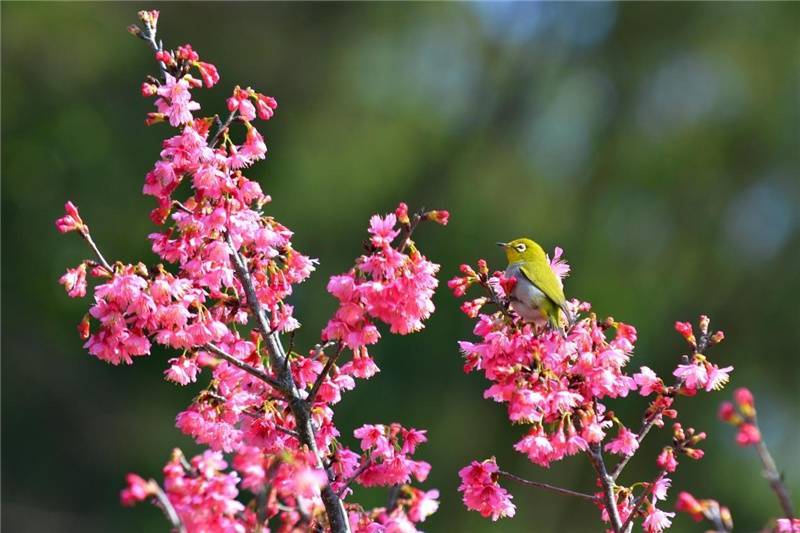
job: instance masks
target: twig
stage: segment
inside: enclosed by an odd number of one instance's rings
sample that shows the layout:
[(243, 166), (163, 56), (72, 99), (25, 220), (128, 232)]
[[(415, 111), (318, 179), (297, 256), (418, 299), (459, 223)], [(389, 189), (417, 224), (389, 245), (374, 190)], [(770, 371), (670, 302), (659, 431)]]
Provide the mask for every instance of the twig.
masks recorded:
[(386, 513), (391, 514), (397, 506), (398, 504), (400, 492), (402, 485), (398, 484), (394, 484), (390, 489), (386, 509)]
[(373, 465), (371, 460), (368, 460), (363, 464), (355, 471), (353, 475), (348, 478), (337, 493), (337, 495), (341, 498), (349, 486), (351, 484), (368, 468)]
[(162, 489), (155, 480), (150, 480), (150, 482), (155, 489), (155, 493), (154, 495), (157, 499), (162, 509), (175, 530), (176, 530), (180, 533), (186, 533), (186, 529), (182, 521), (178, 515), (175, 509)]
[[(642, 426), (637, 436), (637, 440), (640, 444), (652, 428), (661, 417), (661, 413), (654, 413)], [(610, 475), (611, 479), (616, 482), (617, 479), (633, 456), (634, 455), (626, 455), (618, 462)]]
[(274, 378), (270, 376), (261, 370), (250, 365), (234, 357), (212, 343), (206, 343), (202, 348), (212, 352), (220, 358), (266, 383), (280, 391), (284, 394), (288, 394), (286, 388)]
[(238, 110), (235, 110), (230, 113), (228, 117), (224, 123), (220, 123), (217, 131), (214, 135), (209, 142), (209, 147), (213, 149), (219, 141), (224, 132), (229, 128), (233, 121), (237, 117)]
[(614, 481), (608, 473), (604, 462), (600, 445), (595, 443), (590, 445), (587, 454), (600, 480), (603, 487), (603, 495), (604, 505), (609, 516), (612, 528), (615, 533), (622, 533), (622, 526), (616, 502), (616, 497), (614, 491), (615, 485)]
[(565, 495), (572, 496), (588, 500), (593, 502), (597, 502), (597, 497), (593, 495), (559, 487), (545, 483), (526, 479), (505, 471), (499, 469), (498, 474), (522, 484), (532, 486), (560, 494)]
[(306, 401), (309, 406), (313, 406), (316, 397), (325, 379), (343, 351), (344, 346), (340, 343), (339, 347), (334, 355), (330, 356), (327, 361), (321, 372), (318, 376), (309, 393)]
[(92, 249), (100, 262), (105, 269), (109, 271), (109, 273), (113, 273), (113, 269), (108, 262), (104, 257), (90, 235), (88, 228), (86, 228), (85, 231), (80, 232), (82, 236)]
[(795, 511), (788, 490), (782, 481), (782, 477), (778, 471), (775, 463), (762, 438), (755, 445), (756, 450), (764, 468), (763, 475), (776, 495), (783, 511), (784, 516), (791, 521), (795, 516)]
[(649, 485), (636, 499), (631, 507), (631, 510), (626, 520), (622, 525), (621, 531), (627, 531), (629, 527), (633, 525), (634, 518), (640, 507), (645, 500), (655, 489), (657, 483), (664, 477), (665, 473), (663, 470)]
[(410, 241), (411, 236), (421, 220), (422, 220), (422, 215), (419, 213), (415, 213), (417, 214), (412, 215), (411, 219), (407, 225), (404, 225), (399, 236), (400, 236), (399, 244), (396, 249), (402, 254), (405, 250)]

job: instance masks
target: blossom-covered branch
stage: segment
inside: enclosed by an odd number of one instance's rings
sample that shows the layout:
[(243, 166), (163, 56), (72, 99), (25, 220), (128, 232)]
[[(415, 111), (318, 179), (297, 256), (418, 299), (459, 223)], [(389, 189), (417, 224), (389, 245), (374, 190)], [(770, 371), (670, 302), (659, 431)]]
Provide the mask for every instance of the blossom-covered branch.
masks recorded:
[[(84, 297), (88, 291), (87, 274), (96, 279), (93, 305), (78, 327), (88, 353), (111, 364), (130, 364), (138, 357), (149, 355), (153, 343), (178, 351), (167, 363), (165, 378), (182, 386), (199, 381), (203, 372), (209, 373), (208, 383), (176, 419), (177, 428), (209, 448), (189, 460), (177, 449), (165, 467), (163, 485), (131, 474), (121, 498), (126, 505), (149, 499), (164, 510), (174, 529), (182, 531), (330, 530), (335, 532), (393, 530), (411, 531), (438, 508), (438, 492), (411, 487), (411, 481), (425, 482), (431, 465), (413, 458), (418, 446), (428, 440), (424, 431), (393, 424), (366, 424), (352, 432), (361, 450), (350, 450), (333, 420), (333, 407), (358, 379), (368, 379), (380, 370), (366, 348), (380, 339), (378, 324), (385, 323), (393, 334), (407, 334), (420, 330), (432, 312), (438, 267), (416, 248), (411, 236), (421, 221), (447, 223), (447, 211), (423, 211), (410, 215), (404, 203), (387, 216), (372, 216), (367, 247), (348, 273), (332, 277), (327, 290), (340, 301), (336, 312), (322, 332), (319, 344), (305, 352), (285, 347), (281, 338), (301, 327), (288, 300), (295, 286), (309, 278), (317, 262), (292, 247), (292, 231), (263, 211), (271, 199), (243, 171), (267, 155), (266, 143), (254, 123), (272, 119), (278, 102), (254, 89), (236, 86), (227, 100), (228, 118), (200, 117), (191, 91), (219, 83), (217, 67), (204, 61), (188, 43), (170, 51), (157, 36), (158, 11), (139, 12), (144, 28), (133, 26), (128, 29), (151, 46), (161, 73), (147, 77), (141, 88), (144, 97), (154, 97), (157, 111), (147, 115), (146, 124), (167, 123), (178, 130), (164, 141), (158, 162), (146, 176), (143, 192), (157, 200), (150, 217), (160, 229), (149, 236), (160, 265), (106, 261), (73, 203), (67, 202), (65, 215), (55, 223), (62, 233), (77, 231), (91, 247), (98, 261), (86, 259), (60, 279), (71, 297)], [(354, 485), (388, 487), (394, 495), (392, 506), (369, 509), (346, 501)], [(188, 197), (175, 198), (182, 183), (189, 183)]]
[[(564, 333), (548, 325), (527, 322), (509, 305), (517, 280), (500, 272), (491, 273), (485, 260), (479, 260), (477, 269), (463, 264), (460, 275), (448, 283), (456, 296), (464, 296), (471, 286), (478, 286), (483, 294), (462, 304), (463, 312), (477, 321), (473, 330), (478, 341), (462, 341), (459, 346), (465, 357), (465, 372), (482, 371), (491, 384), (483, 396), (507, 405), (509, 421), (530, 428), (514, 448), (527, 456), (532, 463), (545, 467), (570, 455), (585, 454), (594, 469), (600, 491), (592, 495), (611, 531), (620, 533), (631, 529), (635, 519), (641, 519), (644, 530), (657, 533), (670, 526), (673, 513), (661, 511), (656, 505), (666, 499), (671, 480), (667, 475), (675, 471), (680, 456), (698, 460), (704, 454), (697, 446), (706, 436), (674, 421), (672, 442), (663, 448), (656, 461), (658, 471), (651, 480), (624, 485), (618, 482), (624, 468), (653, 427), (663, 427), (665, 418), (677, 418), (674, 399), (720, 388), (727, 382), (732, 367), (720, 367), (707, 359), (708, 348), (724, 339), (721, 332), (709, 333), (707, 316), (700, 317), (698, 339), (687, 322), (675, 325), (692, 349), (675, 369), (676, 384), (668, 387), (648, 366), (631, 375), (626, 372), (638, 336), (634, 327), (610, 318), (599, 320), (588, 303), (574, 300), (565, 303), (567, 314), (573, 317)], [(460, 472), (465, 506), (493, 519), (514, 516), (515, 510), (510, 494), (497, 483), (501, 471), (493, 459), (473, 463)], [(624, 398), (634, 391), (651, 398), (637, 434), (630, 430), (607, 405), (610, 400)], [(557, 248), (549, 265), (560, 282), (570, 270)], [(611, 470), (603, 453), (620, 456), (620, 462)], [(574, 491), (558, 487), (556, 492), (569, 493)], [(616, 425), (616, 436), (610, 433)]]

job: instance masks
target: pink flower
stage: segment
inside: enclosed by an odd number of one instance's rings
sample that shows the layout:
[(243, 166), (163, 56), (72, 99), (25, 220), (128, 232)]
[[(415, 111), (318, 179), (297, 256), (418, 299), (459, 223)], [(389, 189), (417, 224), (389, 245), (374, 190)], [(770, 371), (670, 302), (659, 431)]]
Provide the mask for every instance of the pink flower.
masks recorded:
[(179, 358), (173, 358), (169, 360), (170, 366), (165, 372), (166, 378), (169, 380), (182, 385), (187, 385), (188, 383), (195, 382), (199, 369), (194, 358), (187, 358), (184, 354)]
[(647, 514), (643, 522), (643, 527), (646, 532), (651, 533), (658, 533), (670, 527), (672, 523), (670, 519), (675, 516), (675, 512), (665, 512), (658, 509), (652, 505), (647, 509)]
[(132, 506), (137, 503), (145, 500), (156, 493), (156, 488), (153, 483), (146, 481), (136, 474), (130, 473), (126, 476), (127, 487), (121, 491), (120, 497), (122, 505), (127, 506)]
[(620, 426), (619, 433), (615, 439), (605, 445), (604, 450), (621, 455), (630, 456), (638, 449), (639, 443), (637, 435), (624, 426)]
[(157, 94), (161, 97), (156, 100), (155, 104), (158, 108), (158, 112), (168, 116), (170, 125), (174, 127), (193, 121), (191, 111), (201, 109), (199, 104), (191, 100), (190, 87), (189, 83), (185, 78), (177, 79), (169, 74), (165, 74), (166, 79), (164, 84), (157, 89)]
[(79, 214), (77, 207), (69, 201), (65, 205), (65, 216), (57, 219), (55, 223), (57, 228), (60, 233), (65, 233), (78, 230), (84, 232), (85, 226)]
[(736, 416), (736, 411), (734, 405), (730, 402), (726, 401), (721, 403), (718, 412), (718, 416), (722, 421), (727, 422), (732, 422)]
[(463, 500), (468, 509), (477, 511), (484, 517), (492, 516), (493, 522), (502, 517), (513, 517), (516, 509), (511, 501), (512, 496), (496, 482), (494, 474), (499, 470), (493, 457), (481, 463), (474, 461), (468, 466), (458, 471), (462, 482), (458, 489), (463, 493)]
[(562, 280), (568, 276), (571, 268), (570, 267), (566, 260), (562, 259), (563, 249), (559, 247), (556, 247), (554, 252), (553, 257), (550, 261), (550, 266), (553, 271), (560, 280)]
[(754, 397), (751, 391), (744, 387), (740, 387), (742, 388), (737, 388), (734, 392), (734, 399), (737, 404), (742, 408), (752, 408), (754, 405)]
[(744, 423), (739, 426), (739, 429), (736, 438), (737, 444), (744, 447), (756, 444), (761, 441), (761, 435), (758, 427), (750, 423)]
[(421, 522), (438, 510), (439, 506), (439, 491), (434, 489), (426, 492), (412, 488), (412, 503), (408, 511), (408, 518), (413, 522)]
[(639, 386), (639, 391), (642, 396), (647, 396), (654, 392), (659, 392), (663, 387), (660, 378), (648, 367), (641, 367), (640, 372), (633, 376), (635, 383)]
[(796, 533), (800, 532), (800, 518), (780, 518), (776, 520), (777, 529), (778, 533)]
[(697, 499), (688, 492), (683, 491), (679, 493), (675, 506), (676, 511), (681, 512), (685, 512), (691, 516), (697, 523), (703, 519), (703, 507)]
[(657, 464), (659, 467), (667, 472), (673, 472), (676, 470), (678, 463), (674, 455), (673, 448), (669, 447), (665, 447), (662, 451), (657, 458)]
[(694, 390), (704, 388), (708, 382), (708, 374), (705, 365), (696, 363), (680, 364), (672, 374), (682, 380), (684, 386), (690, 390)]
[(713, 364), (709, 365), (707, 382), (705, 388), (706, 391), (719, 390), (730, 380), (729, 373), (733, 370), (733, 366), (728, 366), (724, 368), (720, 368), (716, 365)]
[(220, 79), (217, 69), (213, 64), (197, 61), (196, 65), (199, 70), (204, 83), (207, 88), (211, 87), (218, 83)]
[(653, 496), (658, 500), (665, 500), (667, 495), (668, 490), (671, 485), (671, 480), (665, 476), (661, 476), (656, 482), (655, 480), (655, 486), (652, 491)]
[(59, 283), (63, 285), (69, 296), (73, 298), (85, 296), (87, 287), (86, 280), (86, 263), (81, 263), (76, 269), (67, 269), (67, 272), (59, 279)]

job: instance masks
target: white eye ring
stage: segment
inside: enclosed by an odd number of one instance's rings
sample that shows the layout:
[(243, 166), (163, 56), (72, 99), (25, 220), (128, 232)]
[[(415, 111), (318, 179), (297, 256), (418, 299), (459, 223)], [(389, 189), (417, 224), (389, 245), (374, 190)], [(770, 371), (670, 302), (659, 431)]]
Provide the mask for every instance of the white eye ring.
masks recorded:
[(522, 243), (516, 246), (517, 251), (521, 253), (525, 251), (526, 247), (526, 245)]

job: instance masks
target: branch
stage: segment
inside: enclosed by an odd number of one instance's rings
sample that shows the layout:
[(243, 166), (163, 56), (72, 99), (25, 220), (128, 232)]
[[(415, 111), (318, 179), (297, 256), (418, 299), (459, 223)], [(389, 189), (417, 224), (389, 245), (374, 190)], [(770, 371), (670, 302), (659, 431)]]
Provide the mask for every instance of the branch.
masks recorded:
[(207, 343), (202, 348), (212, 352), (220, 358), (266, 383), (275, 388), (284, 394), (288, 393), (284, 386), (274, 378), (270, 376), (261, 370), (250, 365), (234, 357), (212, 343)]
[(318, 376), (306, 400), (306, 401), (310, 408), (313, 404), (321, 386), (331, 370), (333, 366), (343, 351), (343, 346), (340, 342), (336, 354), (330, 357), (329, 357), (321, 372)]
[(337, 493), (337, 496), (341, 498), (351, 483), (355, 481), (366, 469), (373, 465), (371, 460), (368, 460), (356, 470), (353, 475), (348, 478), (340, 489)]
[(498, 474), (522, 484), (532, 486), (560, 494), (565, 495), (572, 496), (588, 500), (593, 502), (597, 502), (597, 497), (593, 495), (575, 491), (540, 482), (525, 479), (511, 473), (499, 469)]
[(775, 493), (778, 499), (784, 515), (787, 518), (791, 521), (795, 516), (794, 508), (788, 490), (782, 481), (782, 477), (778, 471), (776, 465), (762, 438), (755, 445), (756, 450), (764, 468), (763, 475), (768, 481), (770, 486)]
[[(660, 417), (660, 413), (655, 413), (652, 417), (644, 423), (637, 436), (637, 440), (640, 444), (655, 424)], [(632, 459), (633, 455), (629, 455), (624, 457), (619, 461), (610, 475), (612, 481), (616, 481), (619, 476), (630, 460)]]
[(151, 479), (150, 482), (155, 488), (155, 496), (157, 499), (159, 504), (175, 530), (176, 530), (180, 533), (186, 533), (186, 529), (175, 509), (158, 483)]
[(608, 473), (603, 458), (601, 448), (599, 444), (591, 444), (587, 454), (600, 480), (603, 487), (603, 501), (612, 526), (612, 530), (616, 533), (622, 533), (622, 526), (616, 502), (616, 497), (614, 491), (615, 485), (614, 481)]
[(84, 231), (80, 231), (80, 233), (84, 239), (89, 245), (92, 249), (103, 267), (111, 273), (113, 273), (113, 269), (108, 262), (104, 257), (95, 243), (92, 238), (89, 231), (87, 226)]
[(632, 525), (636, 514), (644, 501), (655, 489), (656, 485), (664, 476), (667, 472), (662, 471), (648, 486), (636, 499), (633, 504), (630, 512), (626, 520), (623, 524), (621, 530), (626, 532)]
[(329, 483), (322, 489), (322, 498), (332, 533), (350, 533), (349, 521), (341, 500), (332, 488), (331, 483), (336, 477), (325, 464), (316, 444), (315, 432), (311, 419), (310, 407), (301, 397), (293, 378), (287, 355), (277, 332), (272, 331), (256, 292), (251, 275), (243, 258), (236, 249), (230, 233), (226, 232), (225, 238), (231, 253), (233, 265), (237, 276), (244, 289), (248, 305), (252, 313), (256, 318), (266, 341), (271, 365), (278, 374), (278, 381), (287, 392), (288, 403), (296, 422), (296, 427), (301, 441), (313, 454), (316, 459), (317, 467), (325, 470)]
[(219, 141), (224, 132), (229, 128), (233, 121), (237, 117), (238, 110), (235, 110), (230, 113), (228, 117), (224, 123), (219, 122), (219, 127), (217, 131), (208, 143), (209, 147), (213, 149)]

